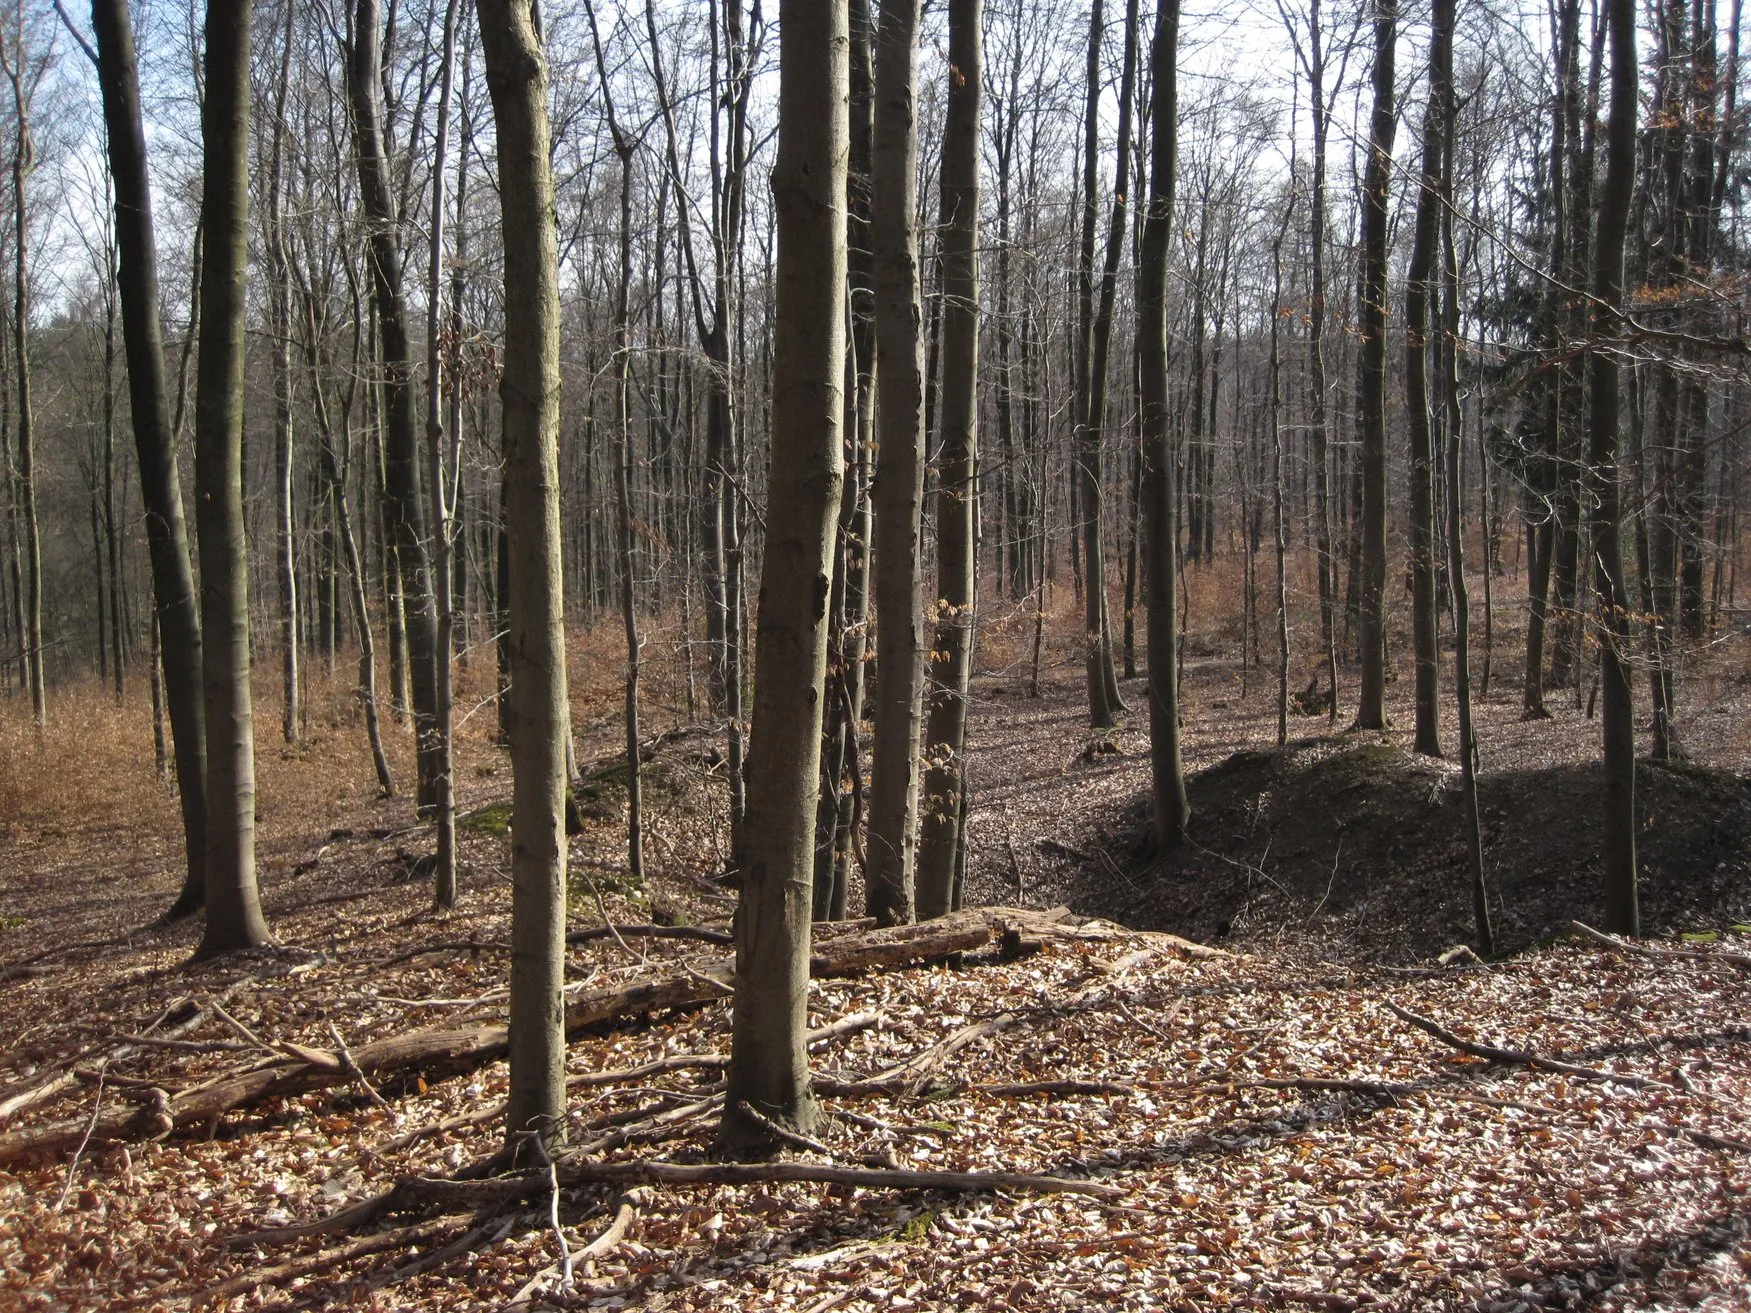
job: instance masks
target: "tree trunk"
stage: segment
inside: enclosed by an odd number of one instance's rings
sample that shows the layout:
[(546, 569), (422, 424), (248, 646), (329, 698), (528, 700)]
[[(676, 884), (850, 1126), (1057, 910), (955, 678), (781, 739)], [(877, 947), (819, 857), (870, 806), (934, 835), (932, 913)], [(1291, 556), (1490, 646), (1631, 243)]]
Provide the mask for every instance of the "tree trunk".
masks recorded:
[(1165, 852), (1181, 843), (1190, 814), (1180, 746), (1177, 664), (1178, 641), (1175, 506), (1175, 465), (1171, 448), (1167, 354), (1167, 281), (1177, 159), (1177, 45), (1180, 0), (1160, 0), (1150, 55), (1153, 89), (1149, 198), (1139, 262), (1137, 295), (1143, 441), (1145, 457), (1144, 518), (1147, 551), (1146, 582), (1151, 759), (1154, 837), (1158, 852)]
[(846, 914), (854, 825), (861, 823), (862, 771), (857, 742), (863, 712), (869, 605), (871, 514), (869, 492), (875, 386), (875, 356), (872, 263), (869, 245), (874, 117), (869, 0), (850, 0), (850, 156), (847, 190), (849, 331), (845, 409), (846, 471), (839, 518), (839, 567), (834, 580), (834, 631), (829, 640), (829, 673), (836, 686), (822, 711), (827, 741), (822, 803), (817, 819), (816, 919), (843, 919)]
[(639, 733), (640, 640), (636, 612), (634, 540), (630, 490), (630, 471), (633, 445), (629, 399), (631, 383), (631, 356), (629, 331), (632, 266), (632, 176), (637, 146), (635, 140), (623, 130), (616, 114), (609, 75), (600, 38), (594, 5), (585, 1), (611, 139), (620, 167), (618, 278), (614, 292), (613, 325), (617, 437), (615, 484), (621, 610), (627, 653), (624, 687), (624, 742), (628, 797), (627, 832), (629, 870), (634, 880), (643, 879)]
[[(1599, 637), (1603, 696), (1604, 790), (1602, 823), (1606, 928), (1623, 935), (1640, 934), (1636, 848), (1634, 729), (1628, 646), (1627, 596), (1623, 581), (1620, 536), (1621, 472), (1619, 462), (1619, 368), (1614, 354), (1598, 349), (1588, 356), (1591, 410), (1588, 470), (1592, 500), (1591, 532), (1601, 616)], [(1592, 335), (1595, 341), (1617, 333), (1624, 292), (1624, 244), (1633, 182), (1637, 111), (1636, 12), (1633, 0), (1607, 0), (1606, 16), (1611, 44), (1609, 117), (1606, 126), (1606, 170), (1598, 211), (1594, 257)]]
[(389, 163), (385, 153), (380, 100), (383, 73), (378, 0), (357, 0), (348, 66), (348, 96), (355, 138), (362, 205), (368, 224), (368, 252), (383, 371), (385, 533), (399, 567), (400, 594), (407, 639), (407, 661), (418, 750), (418, 804), (422, 814), (430, 814), (435, 805), (439, 779), (449, 774), (448, 744), (436, 725), (436, 622), (419, 487), (418, 442), (406, 305), (403, 294), (399, 224), (390, 190)]
[(282, 739), (287, 744), (296, 744), (300, 737), (300, 697), (298, 598), (293, 496), (294, 448), (290, 346), (291, 328), (283, 191), (285, 113), (293, 44), (293, 8), (286, 7), (278, 84), (275, 90), (268, 165), (267, 208), (263, 226), (269, 289), (269, 347), (274, 431), (276, 556), (282, 689)]
[(548, 67), (533, 0), (478, 0), (479, 23), (497, 131), (499, 188), (505, 245), (505, 341), (500, 388), (509, 579), (510, 735), (514, 776), (510, 1087), (507, 1111), (507, 1149), (512, 1160), (528, 1158), (529, 1136), (558, 1141), (565, 1134), (563, 986), (567, 854), (564, 826), (568, 709), (559, 503), (558, 444), (560, 386), (558, 264), (547, 106)]
[(23, 670), (31, 697), (35, 722), (39, 730), (47, 725), (47, 703), (42, 616), (43, 568), (35, 467), (35, 422), (29, 342), (30, 294), (27, 181), (34, 169), (34, 149), (30, 124), (31, 96), (26, 87), (23, 11), (18, 11), (12, 50), (0, 52), (13, 97), (15, 141), (11, 168), (14, 197), (14, 293), (13, 338), (17, 417), (17, 486), (23, 527)]
[[(1450, 8), (1444, 6), (1436, 10), (1430, 52), (1429, 98), (1423, 125), (1423, 157), (1415, 215), (1414, 240), (1405, 293), (1406, 337), (1405, 380), (1410, 462), (1410, 567), (1413, 596), (1413, 639), (1415, 667), (1415, 753), (1441, 757), (1439, 726), (1439, 661), (1434, 509), (1434, 446), (1429, 379), (1432, 307), (1437, 285), (1435, 274), (1441, 212), (1446, 104), (1449, 93), (1452, 37)], [(1456, 448), (1458, 433), (1447, 436)], [(1450, 489), (1455, 505), (1458, 490)]]
[(1358, 312), (1360, 351), (1358, 419), (1361, 441), (1361, 583), (1358, 633), (1361, 664), (1361, 687), (1356, 728), (1385, 729), (1386, 637), (1385, 633), (1386, 569), (1386, 289), (1388, 246), (1387, 214), (1390, 170), (1396, 122), (1394, 110), (1394, 61), (1398, 0), (1373, 0), (1375, 48), (1373, 79), (1374, 102), (1362, 194), (1362, 273)]
[(756, 624), (753, 748), (758, 767), (748, 784), (744, 884), (737, 916), (736, 988), (732, 1048), (720, 1138), (734, 1148), (771, 1148), (770, 1121), (807, 1133), (819, 1114), (809, 1087), (806, 1049), (810, 930), (812, 805), (818, 778), (820, 708), (825, 697), (826, 619), (835, 526), (842, 486), (841, 424), (846, 302), (845, 191), (848, 150), (848, 15), (843, 0), (781, 0), (778, 155), (772, 177), (777, 229), (770, 504), (785, 513), (769, 521)]
[(180, 892), (164, 916), (170, 920), (193, 912), (204, 903), (207, 835), (205, 725), (201, 691), (202, 643), (170, 414), (158, 292), (155, 238), (137, 62), (127, 0), (93, 0), (92, 11), (104, 105), (107, 148), (114, 188), (119, 293), (132, 416), (153, 584), (156, 630), (162, 650), (162, 685), (176, 766), (185, 843), (185, 878)]
[[(440, 324), (443, 312), (445, 173), (460, 0), (447, 0), (442, 38), (439, 98), (433, 149), (427, 297), (427, 389), (426, 444), (427, 481), (431, 490), (433, 544), (431, 586), (434, 620), (431, 681), (433, 697), (431, 730), (435, 771), (430, 792), (435, 838), (434, 906), (441, 911), (455, 907), (457, 899), (454, 764), (454, 694), (452, 661), (455, 619), (452, 583), (454, 536), (450, 506), (452, 484), (446, 461)], [(459, 380), (452, 368), (450, 449), (459, 457)], [(451, 350), (460, 353), (459, 334), (453, 336)]]
[(877, 473), (874, 494), (878, 678), (866, 879), (867, 911), (885, 926), (914, 918), (914, 876), (922, 692), (921, 519), (924, 464), (923, 396), (916, 177), (917, 140), (916, 97), (919, 0), (883, 0), (875, 37), (875, 123), (871, 239), (876, 300), (877, 378)]
[[(1446, 515), (1448, 566), (1454, 606), (1455, 645), (1454, 684), (1457, 708), (1465, 831), (1473, 897), (1474, 924), (1481, 955), (1492, 956), (1495, 947), (1484, 864), (1478, 793), (1478, 748), (1472, 720), (1469, 594), (1465, 574), (1462, 466), (1463, 425), (1459, 370), (1459, 271), (1453, 243), (1454, 160), (1456, 129), (1456, 101), (1453, 80), (1453, 41), (1457, 0), (1434, 0), (1430, 72), (1431, 92), (1425, 133), (1439, 139), (1439, 158), (1433, 169), (1429, 166), (1430, 151), (1426, 140), (1424, 186), (1440, 188), (1432, 203), (1439, 203), (1441, 318), (1438, 357), (1445, 426)], [(1488, 539), (1485, 535), (1486, 581), (1488, 573)], [(1424, 321), (1430, 316), (1425, 300)]]
[(982, 0), (953, 0), (949, 8), (948, 87), (940, 186), (941, 232), (939, 252), (943, 306), (942, 347), (942, 431), (937, 494), (937, 622), (932, 651), (924, 781), (917, 870), (917, 912), (924, 919), (952, 911), (956, 859), (960, 845), (968, 682), (975, 628), (977, 413), (979, 305), (979, 153), (983, 71)]
[(204, 156), (202, 210), (204, 243), (195, 406), (196, 516), (200, 558), (207, 774), (206, 926), (200, 949), (202, 956), (263, 944), (268, 938), (256, 881), (254, 743), (250, 674), (250, 623), (243, 487), (243, 444), (250, 92), (250, 9), (210, 0), (205, 24), (205, 96), (202, 108)]

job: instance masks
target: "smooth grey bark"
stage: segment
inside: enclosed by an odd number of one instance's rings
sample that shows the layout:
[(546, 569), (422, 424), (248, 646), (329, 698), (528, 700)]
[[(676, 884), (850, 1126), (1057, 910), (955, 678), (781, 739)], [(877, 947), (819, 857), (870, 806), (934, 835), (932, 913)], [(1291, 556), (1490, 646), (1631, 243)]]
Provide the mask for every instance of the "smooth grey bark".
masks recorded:
[[(1620, 366), (1611, 351), (1595, 350), (1587, 357), (1590, 403), (1588, 476), (1591, 496), (1591, 538), (1601, 615), (1599, 628), (1604, 762), (1602, 845), (1607, 929), (1630, 936), (1640, 933), (1636, 846), (1634, 735), (1627, 592), (1624, 584), (1620, 532), (1622, 478), (1619, 457)], [(1618, 331), (1624, 292), (1624, 246), (1634, 174), (1637, 111), (1636, 14), (1633, 0), (1607, 0), (1605, 16), (1610, 38), (1610, 102), (1607, 122), (1604, 188), (1599, 202), (1594, 255), (1592, 337), (1596, 342)]]
[[(1406, 340), (1405, 384), (1409, 439), (1410, 520), (1409, 525), (1415, 676), (1414, 752), (1441, 757), (1439, 726), (1439, 670), (1434, 491), (1435, 451), (1429, 380), (1432, 308), (1437, 288), (1436, 261), (1443, 197), (1442, 180), (1452, 59), (1452, 9), (1447, 0), (1437, 0), (1429, 58), (1429, 91), (1423, 126), (1423, 158), (1419, 178), (1412, 250), (1405, 293)], [(1457, 445), (1457, 433), (1448, 437)]]
[(730, 1147), (748, 1149), (772, 1146), (770, 1128), (743, 1110), (806, 1133), (819, 1115), (808, 1081), (806, 1043), (811, 909), (813, 806), (818, 781), (821, 707), (825, 695), (826, 621), (835, 529), (842, 488), (841, 424), (846, 302), (845, 192), (848, 148), (848, 16), (844, 0), (782, 0), (780, 23), (779, 145), (772, 181), (777, 231), (769, 505), (785, 512), (769, 519), (756, 622), (752, 772), (746, 801), (744, 882), (736, 919), (737, 953), (732, 1048), (720, 1137)]
[(401, 610), (406, 633), (407, 663), (418, 755), (418, 805), (423, 814), (433, 809), (439, 779), (450, 774), (449, 741), (437, 731), (435, 694), (436, 624), (419, 484), (419, 447), (398, 218), (392, 195), (382, 123), (381, 94), (383, 71), (379, 0), (357, 0), (353, 13), (352, 45), (348, 53), (347, 86), (360, 186), (360, 200), (367, 223), (372, 304), (375, 311), (383, 372), (383, 481), (386, 548), (392, 544), (399, 571)]
[(185, 879), (165, 917), (171, 920), (198, 910), (205, 900), (206, 800), (206, 747), (201, 685), (202, 659), (200, 626), (174, 442), (163, 348), (150, 178), (142, 115), (137, 61), (127, 0), (93, 0), (92, 12), (114, 200), (118, 262), (117, 276), (132, 419), (153, 584), (155, 632), (162, 655), (159, 676), (175, 762), (185, 845)]
[(1359, 373), (1358, 426), (1361, 442), (1360, 462), (1361, 510), (1360, 537), (1361, 566), (1358, 625), (1361, 684), (1355, 726), (1359, 729), (1385, 729), (1386, 611), (1386, 320), (1389, 178), (1396, 125), (1394, 93), (1397, 0), (1372, 0), (1374, 33), (1373, 104), (1361, 199), (1361, 283), (1358, 296)]
[[(1100, 329), (1095, 307), (1095, 246), (1098, 206), (1099, 107), (1102, 85), (1100, 52), (1104, 30), (1102, 0), (1093, 0), (1089, 23), (1082, 173), (1082, 207), (1078, 273), (1079, 298), (1076, 367), (1076, 489), (1080, 512), (1077, 528), (1080, 538), (1083, 578), (1084, 631), (1082, 636), (1091, 724), (1098, 729), (1112, 728), (1117, 709), (1107, 617), (1104, 560), (1102, 447), (1104, 414), (1095, 414), (1095, 392), (1104, 393), (1104, 354), (1096, 361)], [(1124, 141), (1129, 132), (1128, 103), (1120, 123), (1121, 151), (1115, 182), (1115, 196), (1122, 196), (1125, 176)], [(1129, 17), (1135, 19), (1135, 2), (1129, 4)]]
[(268, 165), (267, 206), (263, 233), (269, 288), (269, 345), (275, 460), (275, 558), (278, 589), (280, 653), (282, 684), (282, 740), (296, 745), (301, 735), (298, 603), (298, 588), (293, 493), (294, 473), (294, 435), (290, 347), (291, 317), (283, 187), (286, 124), (285, 114), (293, 45), (293, 6), (285, 7), (278, 85), (275, 90)]
[(857, 840), (852, 830), (861, 823), (862, 769), (858, 738), (863, 712), (869, 607), (871, 524), (869, 482), (875, 394), (875, 358), (872, 262), (869, 241), (874, 120), (870, 0), (850, 0), (850, 146), (847, 191), (848, 342), (844, 432), (846, 467), (838, 530), (839, 569), (835, 572), (829, 645), (830, 690), (823, 712), (825, 743), (822, 796), (817, 813), (815, 919), (842, 919), (846, 916), (851, 859)]
[(206, 923), (199, 952), (203, 956), (260, 945), (269, 939), (256, 881), (254, 739), (250, 675), (250, 626), (246, 534), (242, 489), (250, 103), (250, 7), (209, 0), (205, 26), (205, 96), (202, 108), (203, 163), (202, 224), (204, 240), (195, 406), (196, 521), (200, 562), (207, 775)]
[(1145, 573), (1147, 616), (1153, 834), (1158, 854), (1181, 843), (1190, 814), (1181, 752), (1178, 701), (1178, 651), (1175, 465), (1171, 442), (1172, 421), (1167, 366), (1167, 285), (1177, 163), (1177, 45), (1180, 0), (1160, 0), (1150, 54), (1152, 76), (1150, 178), (1137, 278), (1138, 331), (1141, 425), (1145, 464), (1143, 512), (1147, 565)]
[[(1446, 529), (1449, 574), (1453, 600), (1455, 637), (1454, 678), (1462, 778), (1462, 799), (1475, 928), (1481, 955), (1493, 956), (1495, 945), (1484, 860), (1478, 788), (1479, 755), (1472, 713), (1469, 590), (1465, 574), (1462, 462), (1463, 428), (1459, 368), (1460, 321), (1459, 300), (1459, 271), (1453, 236), (1454, 165), (1457, 112), (1452, 63), (1457, 0), (1435, 0), (1431, 80), (1439, 95), (1431, 94), (1430, 113), (1439, 117), (1442, 158), (1439, 176), (1441, 333), (1438, 355), (1445, 421)], [(1489, 566), (1486, 524), (1485, 573), (1487, 582)]]
[(884, 925), (913, 921), (923, 671), (921, 581), (921, 524), (924, 466), (922, 319), (916, 191), (917, 127), (917, 54), (920, 0), (883, 0), (875, 35), (875, 121), (871, 238), (876, 309), (877, 395), (877, 468), (874, 492), (874, 589), (877, 617), (877, 676), (866, 882), (866, 911)]
[(639, 734), (639, 691), (641, 642), (636, 611), (634, 542), (630, 487), (633, 441), (629, 400), (631, 384), (630, 293), (632, 278), (632, 177), (637, 144), (621, 125), (616, 112), (593, 4), (585, 0), (611, 141), (620, 166), (618, 220), (618, 266), (613, 303), (613, 363), (616, 426), (615, 485), (621, 614), (627, 653), (624, 687), (623, 739), (628, 791), (627, 828), (628, 864), (633, 880), (643, 879), (642, 810)]
[(982, 0), (950, 0), (948, 15), (948, 79), (946, 121), (941, 163), (939, 264), (943, 303), (942, 322), (941, 441), (936, 498), (937, 544), (936, 626), (930, 665), (930, 689), (916, 875), (917, 915), (923, 920), (953, 911), (957, 858), (965, 839), (961, 824), (964, 813), (967, 694), (975, 629), (978, 423), (979, 246), (978, 231), (980, 200), (979, 155), (983, 73)]
[[(434, 906), (440, 910), (452, 909), (458, 901), (454, 772), (454, 694), (453, 665), (454, 633), (452, 483), (446, 471), (446, 437), (443, 406), (442, 332), (445, 240), (445, 175), (460, 0), (447, 0), (440, 57), (439, 96), (433, 146), (426, 331), (427, 412), (425, 424), (427, 477), (432, 499), (432, 564), (431, 587), (434, 616), (432, 663), (432, 726), (436, 770), (430, 790), (435, 839)], [(459, 456), (459, 413), (452, 415), (450, 445)], [(460, 381), (452, 376), (449, 387), (453, 398), (459, 395)], [(459, 351), (459, 338), (452, 337), (452, 351)]]
[(1272, 248), (1272, 291), (1269, 357), (1269, 421), (1271, 432), (1271, 455), (1277, 631), (1278, 646), (1276, 710), (1278, 747), (1286, 745), (1290, 651), (1290, 632), (1286, 567), (1288, 544), (1284, 500), (1284, 487), (1281, 373), (1282, 250), (1294, 209), (1294, 194), (1292, 190), (1284, 201), (1283, 217)]
[(11, 164), (14, 211), (13, 248), (14, 263), (12, 340), (17, 412), (17, 457), (15, 495), (22, 512), (23, 530), (23, 670), (28, 686), (37, 728), (46, 727), (48, 714), (43, 635), (43, 567), (35, 466), (35, 430), (29, 326), (31, 287), (29, 271), (28, 181), (35, 166), (31, 125), (32, 97), (27, 88), (21, 12), (15, 40), (10, 50), (0, 41), (0, 64), (12, 91), (15, 136)]
[(529, 1138), (556, 1141), (564, 1135), (564, 1013), (562, 996), (566, 907), (564, 807), (568, 713), (558, 466), (560, 387), (558, 265), (547, 97), (549, 70), (532, 0), (478, 0), (479, 25), (497, 133), (499, 188), (504, 240), (505, 336), (500, 387), (506, 523), (510, 735), (513, 766), (512, 943), (507, 1151), (512, 1160), (538, 1160)]

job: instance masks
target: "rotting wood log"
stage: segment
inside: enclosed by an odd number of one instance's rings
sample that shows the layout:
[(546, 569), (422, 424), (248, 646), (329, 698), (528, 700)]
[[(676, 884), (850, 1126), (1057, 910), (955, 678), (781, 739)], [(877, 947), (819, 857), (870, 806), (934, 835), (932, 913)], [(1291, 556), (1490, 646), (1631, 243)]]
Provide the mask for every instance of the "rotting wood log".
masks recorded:
[[(153, 1109), (116, 1109), (93, 1122), (82, 1116), (0, 1137), (0, 1167), (33, 1153), (60, 1150), (78, 1143), (89, 1132), (93, 1142), (137, 1139), (164, 1135), (163, 1115), (178, 1129), (210, 1126), (227, 1112), (271, 1099), (352, 1083), (356, 1079), (335, 1055), (312, 1049), (281, 1062), (242, 1071), (171, 1096), (162, 1115)], [(835, 936), (810, 961), (816, 978), (848, 975), (874, 968), (938, 961), (992, 945), (1012, 926), (1075, 938), (1076, 928), (1067, 924), (1068, 912), (991, 907), (970, 909), (927, 923)], [(733, 993), (733, 958), (698, 966), (664, 963), (670, 974), (576, 993), (567, 1000), (565, 1025), (568, 1036), (653, 1013), (708, 1004)], [(505, 1055), (508, 1029), (501, 1023), (484, 1021), (463, 1026), (437, 1027), (391, 1035), (360, 1046), (351, 1053), (357, 1070), (379, 1086), (388, 1078), (415, 1074), (445, 1076), (468, 1070)]]

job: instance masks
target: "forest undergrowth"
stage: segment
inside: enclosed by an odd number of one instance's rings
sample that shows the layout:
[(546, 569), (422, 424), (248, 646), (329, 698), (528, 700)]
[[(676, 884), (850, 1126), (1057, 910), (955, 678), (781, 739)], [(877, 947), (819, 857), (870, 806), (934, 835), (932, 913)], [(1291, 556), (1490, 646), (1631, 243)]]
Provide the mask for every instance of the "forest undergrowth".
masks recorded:
[[(1067, 596), (1047, 628), (1040, 697), (1029, 697), (1032, 611), (988, 604), (976, 670), (968, 901), (1102, 914), (1038, 922), (925, 963), (816, 979), (809, 1004), (826, 1129), (784, 1155), (806, 1179), (744, 1183), (583, 1180), (500, 1198), (419, 1185), (477, 1164), (496, 1149), (506, 1066), (488, 1042), (505, 1009), (509, 769), (494, 741), (490, 661), (475, 659), (461, 684), (462, 911), (434, 917), (409, 801), (378, 798), (343, 684), (315, 688), (302, 745), (260, 752), (263, 899), (279, 948), (193, 964), (194, 926), (149, 927), (178, 884), (175, 802), (154, 776), (150, 718), (95, 688), (64, 693), (51, 737), (5, 707), (0, 804), (0, 1306), (24, 1309), (383, 1308), (630, 1307), (659, 1309), (1166, 1308), (1745, 1308), (1751, 1276), (1751, 1033), (1745, 1017), (1745, 770), (1751, 765), (1746, 640), (1735, 636), (1693, 662), (1682, 686), (1691, 761), (1661, 787), (1701, 789), (1717, 810), (1661, 848), (1662, 806), (1647, 815), (1650, 925), (1686, 933), (1632, 948), (1570, 936), (1566, 918), (1588, 919), (1596, 861), (1585, 851), (1586, 764), (1597, 755), (1597, 725), (1560, 696), (1551, 722), (1519, 722), (1517, 672), (1500, 668), (1479, 712), (1491, 880), (1514, 953), (1493, 963), (1435, 956), (1466, 936), (1444, 904), (1458, 880), (1435, 833), (1448, 768), (1405, 760), (1399, 734), (1328, 737), (1324, 719), (1291, 718), (1292, 750), (1276, 754), (1273, 672), (1241, 665), (1217, 618), (1224, 581), (1193, 574), (1184, 706), (1194, 805), (1192, 856), (1156, 875), (1136, 845), (1148, 764), (1140, 683), (1117, 733), (1087, 734)], [(688, 1006), (579, 1025), (570, 1045), (571, 1140), (585, 1163), (708, 1164), (730, 1014), (711, 994), (734, 896), (719, 885), (722, 783), (714, 738), (693, 728), (677, 649), (651, 644), (646, 880), (629, 878), (614, 772), (618, 662), (607, 626), (575, 640), (574, 717), (584, 781), (572, 854), (570, 997), (592, 1000), (647, 980), (707, 983)], [(1046, 1175), (998, 1191), (850, 1185), (823, 1168)], [(317, 1081), (166, 1132), (162, 1123), (250, 1070)], [(400, 1039), (440, 1029), (487, 1038), (428, 1067), (375, 1065)], [(284, 1232), (377, 1197), (400, 1183), (387, 1211), (366, 1225), (295, 1237)], [(127, 1111), (134, 1129), (111, 1140), (79, 1133)], [(823, 934), (824, 956), (864, 932), (852, 923)], [(390, 736), (399, 776), (412, 768), (404, 730)], [(67, 1143), (18, 1148), (60, 1126)], [(1404, 677), (1391, 702), (1409, 721)]]

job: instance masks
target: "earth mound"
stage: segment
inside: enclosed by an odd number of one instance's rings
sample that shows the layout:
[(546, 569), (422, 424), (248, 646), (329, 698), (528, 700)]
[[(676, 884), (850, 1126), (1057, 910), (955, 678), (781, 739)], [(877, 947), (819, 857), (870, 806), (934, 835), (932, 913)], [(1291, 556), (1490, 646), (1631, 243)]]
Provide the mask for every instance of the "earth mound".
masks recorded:
[[(1213, 943), (1267, 943), (1328, 961), (1423, 961), (1456, 944), (1475, 941), (1464, 841), (1460, 767), (1383, 743), (1340, 737), (1297, 741), (1274, 751), (1240, 751), (1188, 780), (1193, 815), (1188, 842), (1156, 865), (1150, 850), (1148, 797), (1133, 802), (1110, 849), (1120, 866), (1083, 869), (1069, 900), (1079, 911)], [(1601, 784), (1597, 762), (1484, 774), (1479, 783), (1486, 872), (1498, 951), (1511, 952), (1561, 933), (1571, 919), (1603, 923), (1599, 827)], [(1751, 920), (1751, 777), (1701, 765), (1638, 762), (1636, 807), (1643, 926), (1648, 934), (1717, 931)]]

